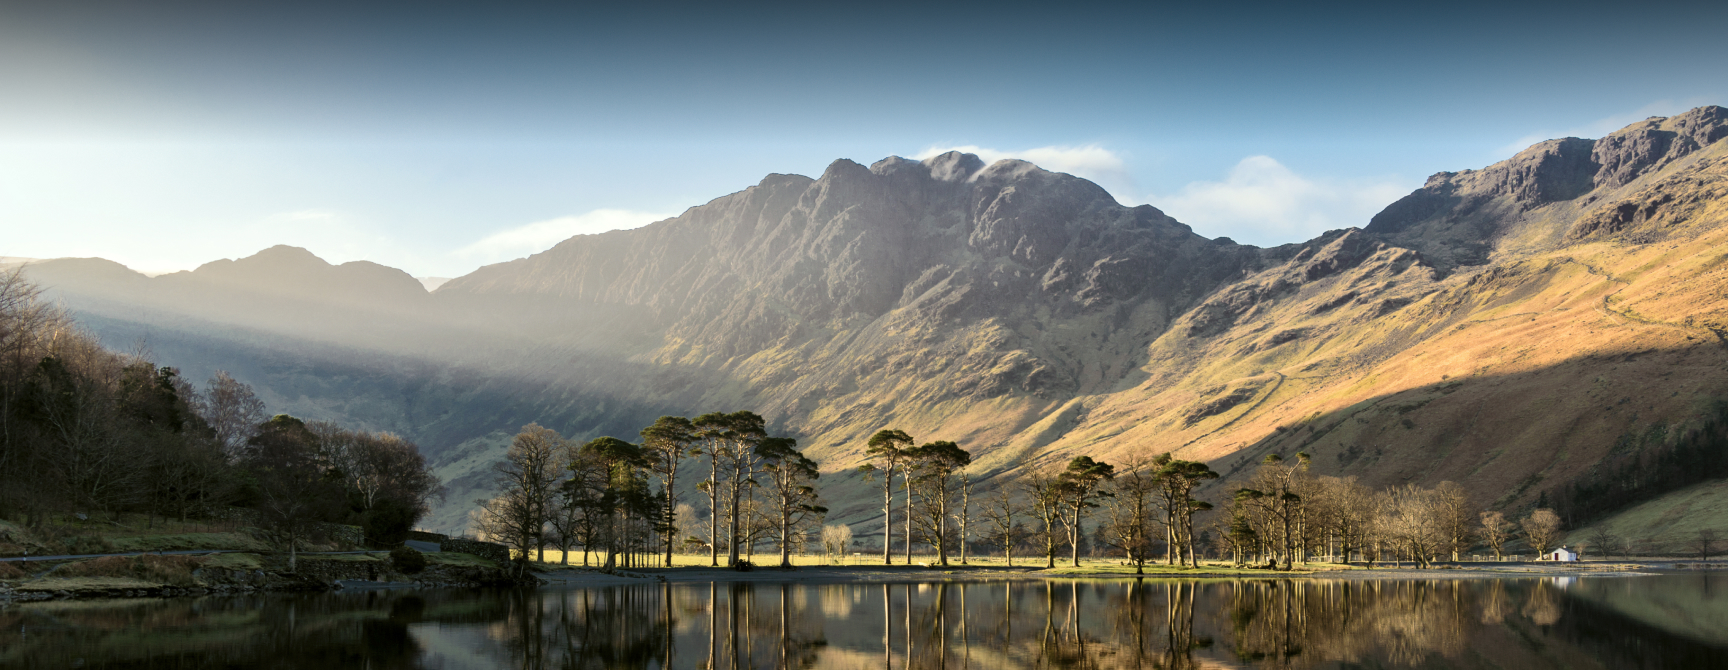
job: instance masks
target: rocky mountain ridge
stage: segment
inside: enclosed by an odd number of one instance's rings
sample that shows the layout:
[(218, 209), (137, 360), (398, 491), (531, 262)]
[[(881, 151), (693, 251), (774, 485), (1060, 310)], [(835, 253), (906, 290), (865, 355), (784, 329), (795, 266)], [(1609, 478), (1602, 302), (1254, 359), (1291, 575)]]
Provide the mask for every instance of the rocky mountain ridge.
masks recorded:
[[(754, 408), (820, 460), (836, 517), (869, 525), (865, 490), (847, 473), (861, 458), (863, 436), (891, 424), (922, 438), (955, 440), (977, 453), (981, 479), (1048, 466), (1077, 453), (1116, 458), (1172, 450), (1237, 473), (1266, 453), (1309, 450), (1322, 474), (1354, 474), (1376, 484), (1457, 479), (1485, 501), (1510, 509), (1558, 496), (1606, 460), (1632, 436), (1697, 428), (1728, 393), (1720, 254), (1728, 180), (1728, 111), (1711, 107), (1635, 124), (1599, 140), (1551, 139), (1483, 170), (1441, 173), (1365, 225), (1266, 250), (1203, 237), (1151, 206), (1123, 207), (1093, 183), (1024, 163), (952, 153), (917, 162), (890, 156), (869, 166), (837, 160), (818, 179), (782, 174), (644, 228), (571, 238), (541, 254), (483, 268), (426, 293), (412, 277), (373, 266), (323, 268), (284, 248), (182, 274), (222, 275), (220, 295), (178, 288), (174, 274), (141, 283), (98, 267), (33, 266), (31, 271), (104, 329), (178, 343), (176, 365), (215, 367), (221, 357), (265, 356), (281, 363), (254, 378), (292, 411), (398, 430), (418, 439), (457, 492), (438, 525), (455, 528), (507, 434), (534, 419), (577, 437), (630, 434), (659, 414)], [(299, 308), (254, 313), (260, 295)]]

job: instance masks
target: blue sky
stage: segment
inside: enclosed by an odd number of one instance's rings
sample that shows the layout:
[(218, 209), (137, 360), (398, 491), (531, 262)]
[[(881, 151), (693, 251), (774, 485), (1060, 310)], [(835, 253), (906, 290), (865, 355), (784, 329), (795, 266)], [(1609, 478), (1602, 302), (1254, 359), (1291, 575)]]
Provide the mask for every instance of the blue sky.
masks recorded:
[(1123, 202), (1155, 204), (1203, 233), (1261, 245), (1299, 241), (1327, 229), (1359, 224), (1436, 171), (1482, 167), (1544, 137), (1598, 135), (1638, 119), (1728, 101), (1728, 5), (1638, 3), (1321, 5), (1296, 3), (952, 5), (854, 3), (837, 10), (819, 3), (591, 6), (492, 3), (0, 2), (0, 257), (103, 256), (149, 272), (184, 269), (280, 243), (304, 246), (332, 261), (374, 260), (423, 276), (452, 276), (541, 249), (571, 234), (638, 225), (749, 186), (771, 171), (816, 175), (836, 157), (866, 162), (963, 146), (991, 157), (1016, 156), (1096, 180)]

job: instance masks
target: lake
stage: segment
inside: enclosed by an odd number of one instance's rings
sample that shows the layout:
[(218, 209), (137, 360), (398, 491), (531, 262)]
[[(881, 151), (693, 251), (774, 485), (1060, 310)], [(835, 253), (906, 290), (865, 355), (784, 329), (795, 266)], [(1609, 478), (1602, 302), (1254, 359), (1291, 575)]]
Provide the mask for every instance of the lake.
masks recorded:
[(0, 610), (0, 667), (46, 668), (653, 668), (1256, 668), (1728, 668), (1728, 572), (1615, 577), (1427, 580), (1110, 580), (860, 584), (686, 583), (507, 591), (379, 591), (23, 604)]

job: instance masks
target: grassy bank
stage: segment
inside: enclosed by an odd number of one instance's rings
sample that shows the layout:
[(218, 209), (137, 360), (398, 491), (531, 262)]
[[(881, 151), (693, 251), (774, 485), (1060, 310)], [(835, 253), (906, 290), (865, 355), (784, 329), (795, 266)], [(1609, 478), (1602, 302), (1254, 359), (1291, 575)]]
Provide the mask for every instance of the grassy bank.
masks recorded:
[[(123, 515), (116, 519), (104, 515), (82, 519), (72, 516), (56, 518), (36, 528), (25, 528), (7, 521), (0, 521), (0, 557), (31, 555), (92, 554), (150, 551), (222, 550), (226, 551), (267, 552), (276, 549), (257, 532), (236, 522), (182, 521), (137, 515)], [(336, 540), (303, 542), (301, 548), (310, 551), (330, 551), (356, 548)]]

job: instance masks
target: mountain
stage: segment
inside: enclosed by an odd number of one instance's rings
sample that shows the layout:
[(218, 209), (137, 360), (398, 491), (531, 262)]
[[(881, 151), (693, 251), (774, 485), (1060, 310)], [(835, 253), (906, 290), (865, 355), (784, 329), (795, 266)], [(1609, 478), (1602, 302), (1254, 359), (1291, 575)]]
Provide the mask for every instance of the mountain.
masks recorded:
[(1307, 242), (1264, 249), (1203, 237), (1151, 206), (1123, 207), (1093, 183), (1010, 159), (990, 165), (961, 152), (913, 162), (893, 156), (868, 166), (837, 160), (818, 178), (782, 174), (644, 228), (575, 237), (534, 256), (482, 268), (427, 292), (412, 276), (368, 263), (331, 266), (291, 247), (150, 279), (92, 260), (42, 262), (29, 267), (111, 342), (146, 336), (162, 359), (197, 374), (224, 366), (264, 389), (273, 410), (396, 430), (418, 440), (454, 490), (434, 525), (457, 528), (502, 446), (521, 424), (536, 420), (574, 437), (628, 436), (660, 414), (754, 408), (821, 462), (834, 518), (870, 525), (868, 493), (851, 471), (870, 432), (895, 425), (922, 439), (953, 439), (976, 453), (981, 480), (1050, 466), (1082, 453), (1109, 460), (1173, 450), (1227, 473), (1217, 495), (1267, 453), (1310, 452), (1318, 473), (1354, 475), (1373, 485), (1458, 480), (1482, 501), (1509, 510), (1559, 502), (1593, 514), (1578, 493), (1625, 479), (1667, 482), (1644, 471), (1678, 445), (1719, 438), (1728, 391), (1728, 297), (1722, 293), (1728, 169), (1728, 111), (1710, 106), (1635, 124), (1599, 140), (1548, 140), (1486, 169), (1439, 174), (1358, 229), (1335, 230)]

